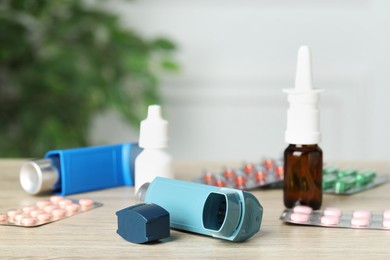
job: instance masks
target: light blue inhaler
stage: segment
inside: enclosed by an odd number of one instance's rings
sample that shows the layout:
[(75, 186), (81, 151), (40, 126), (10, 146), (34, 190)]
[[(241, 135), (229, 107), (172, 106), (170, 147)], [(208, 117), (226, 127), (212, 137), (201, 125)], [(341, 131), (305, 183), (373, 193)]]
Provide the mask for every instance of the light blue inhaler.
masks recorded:
[(35, 160), (26, 162), (20, 169), (20, 181), (21, 185), (26, 192), (34, 195), (49, 192), (56, 192), (63, 196), (71, 194), (125, 185), (129, 186), (134, 184), (134, 160), (141, 150), (136, 143), (124, 143), (120, 144), (91, 147), (78, 148), (62, 150), (53, 150), (46, 153), (43, 159)]
[(156, 204), (162, 207), (170, 213), (170, 224), (171, 228), (179, 229), (202, 234), (232, 241), (243, 241), (251, 237), (259, 231), (262, 219), (263, 209), (260, 203), (252, 194), (245, 191), (227, 188), (223, 188), (207, 185), (171, 179), (157, 177), (150, 183), (144, 184), (140, 189), (137, 195), (140, 200)]

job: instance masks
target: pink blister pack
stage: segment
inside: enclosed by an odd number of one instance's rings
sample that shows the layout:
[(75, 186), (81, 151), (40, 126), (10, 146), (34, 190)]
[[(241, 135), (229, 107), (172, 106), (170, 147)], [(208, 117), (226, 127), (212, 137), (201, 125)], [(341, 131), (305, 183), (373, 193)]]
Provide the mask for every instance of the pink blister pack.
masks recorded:
[(382, 212), (374, 213), (369, 210), (356, 210), (349, 212), (343, 212), (340, 208), (328, 207), (323, 210), (313, 211), (309, 206), (296, 206), (291, 209), (285, 209), (279, 219), (287, 223), (302, 225), (336, 228), (348, 228), (371, 229), (390, 230), (390, 210), (386, 210)]
[(88, 199), (71, 199), (60, 196), (51, 196), (49, 200), (45, 200), (39, 201), (33, 204), (24, 205), (19, 209), (10, 209), (4, 213), (0, 213), (0, 225), (27, 227), (36, 227), (66, 218), (70, 217), (103, 205), (101, 203)]
[(281, 187), (283, 183), (284, 169), (282, 160), (277, 160), (270, 158), (266, 158), (258, 163), (243, 163), (240, 168), (224, 167), (221, 171), (216, 172), (209, 170), (204, 170), (201, 178), (195, 179), (195, 182), (222, 187), (249, 190), (261, 187)]

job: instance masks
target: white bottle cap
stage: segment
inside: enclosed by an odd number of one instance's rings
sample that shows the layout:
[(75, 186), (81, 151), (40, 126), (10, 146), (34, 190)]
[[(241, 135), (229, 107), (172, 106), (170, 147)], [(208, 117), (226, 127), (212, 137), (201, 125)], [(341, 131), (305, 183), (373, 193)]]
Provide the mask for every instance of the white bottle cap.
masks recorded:
[(295, 87), (294, 89), (285, 89), (284, 92), (288, 93), (288, 101), (290, 105), (288, 110), (287, 119), (287, 129), (285, 133), (285, 139), (288, 144), (317, 144), (321, 141), (320, 124), (320, 118), (318, 106), (319, 97), (319, 93), (323, 91), (322, 89), (313, 89), (311, 67), (311, 55), (309, 47), (305, 46), (301, 46), (298, 52), (298, 58), (296, 74)]
[(146, 119), (142, 121), (140, 127), (139, 146), (143, 148), (153, 148), (157, 149), (162, 148), (166, 148), (168, 144), (168, 122), (161, 117), (161, 107), (158, 105), (150, 105), (148, 108), (148, 114)]

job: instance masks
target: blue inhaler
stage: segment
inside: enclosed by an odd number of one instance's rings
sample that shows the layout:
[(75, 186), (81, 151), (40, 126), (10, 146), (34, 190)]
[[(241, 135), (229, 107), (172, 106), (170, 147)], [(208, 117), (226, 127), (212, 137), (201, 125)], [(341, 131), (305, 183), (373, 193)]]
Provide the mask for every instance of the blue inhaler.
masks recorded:
[(21, 185), (26, 192), (33, 195), (50, 192), (56, 192), (63, 196), (65, 195), (126, 185), (129, 186), (134, 184), (134, 160), (141, 150), (136, 143), (124, 143), (122, 144), (80, 148), (61, 150), (52, 150), (45, 154), (44, 159), (35, 160), (26, 162), (20, 169), (20, 181)]
[(169, 212), (170, 216), (170, 227), (174, 228), (215, 237), (232, 241), (243, 241), (251, 237), (259, 231), (262, 219), (263, 209), (259, 202), (252, 194), (245, 191), (227, 188), (223, 188), (207, 185), (171, 179), (157, 177), (150, 183), (144, 184), (140, 189), (137, 195), (139, 199), (149, 203), (153, 203), (159, 205)]

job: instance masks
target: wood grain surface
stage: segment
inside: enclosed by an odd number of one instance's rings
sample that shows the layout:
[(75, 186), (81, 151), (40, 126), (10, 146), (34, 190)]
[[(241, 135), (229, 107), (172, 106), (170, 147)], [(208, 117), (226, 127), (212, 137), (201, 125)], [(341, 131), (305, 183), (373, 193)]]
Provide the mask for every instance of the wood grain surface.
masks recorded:
[[(390, 230), (341, 229), (288, 225), (281, 222), (279, 217), (284, 208), (281, 190), (256, 190), (252, 193), (258, 198), (264, 208), (264, 215), (260, 232), (246, 242), (236, 243), (176, 230), (171, 230), (171, 237), (154, 243), (141, 245), (129, 243), (116, 234), (117, 222), (115, 212), (131, 205), (136, 204), (133, 187), (120, 187), (69, 196), (71, 198), (90, 198), (103, 203), (102, 207), (56, 222), (35, 228), (26, 228), (10, 226), (0, 226), (0, 258), (59, 259), (65, 258), (72, 259), (90, 258), (119, 259), (168, 259), (201, 258), (216, 259), (220, 258), (261, 259), (273, 259), (277, 257), (285, 259), (309, 259), (318, 258), (347, 259), (351, 257), (358, 259), (390, 259)], [(26, 194), (20, 186), (18, 177), (20, 165), (25, 161), (20, 159), (10, 160), (2, 159), (0, 163), (0, 212), (4, 212), (8, 209), (19, 207), (24, 204), (40, 200), (47, 197), (36, 197)], [(376, 213), (390, 208), (390, 184), (386, 184), (371, 190), (350, 196), (325, 195), (323, 205), (338, 207), (347, 211), (357, 209), (368, 209)], [(175, 171), (177, 179), (190, 180), (199, 176), (203, 168), (219, 169), (226, 163), (175, 162)], [(337, 166), (352, 166), (360, 168), (375, 168), (381, 173), (390, 173), (390, 162), (339, 162)], [(234, 166), (239, 164), (230, 163)]]

